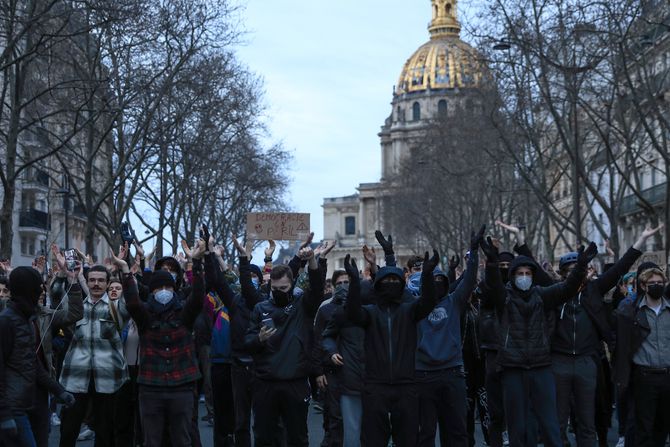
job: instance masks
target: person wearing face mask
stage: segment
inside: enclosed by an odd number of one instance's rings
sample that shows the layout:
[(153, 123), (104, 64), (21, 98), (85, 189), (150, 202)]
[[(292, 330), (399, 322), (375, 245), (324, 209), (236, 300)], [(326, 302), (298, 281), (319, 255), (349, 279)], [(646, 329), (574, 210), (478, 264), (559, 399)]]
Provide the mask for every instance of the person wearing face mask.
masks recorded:
[(160, 447), (163, 441), (164, 429), (168, 432), (172, 445), (182, 447), (191, 446), (191, 429), (194, 403), (194, 391), (197, 381), (201, 376), (198, 368), (192, 334), (194, 323), (203, 306), (205, 291), (202, 275), (202, 258), (205, 253), (205, 241), (199, 240), (192, 253), (194, 277), (194, 286), (187, 301), (182, 303), (175, 291), (176, 283), (169, 271), (159, 270), (152, 275), (149, 284), (151, 294), (146, 303), (140, 302), (137, 284), (123, 256), (112, 255), (113, 262), (122, 273), (124, 295), (128, 310), (138, 329), (140, 340), (140, 350), (138, 379), (141, 422), (144, 429), (144, 447)]
[[(547, 287), (533, 286), (534, 273), (540, 268), (529, 257), (519, 256), (510, 265), (510, 283), (505, 287), (496, 267), (491, 273), (498, 278), (491, 282), (494, 286), (488, 287), (483, 297), (495, 306), (500, 320), (500, 346), (497, 363), (502, 372), (505, 413), (507, 417), (510, 446), (527, 446), (527, 417), (511, 417), (511, 415), (526, 415), (531, 404), (540, 426), (544, 445), (554, 447), (562, 446), (557, 410), (554, 377), (551, 370), (552, 363), (549, 340), (551, 331), (550, 316), (552, 311), (577, 293), (585, 277), (588, 264), (597, 254), (596, 243), (591, 243), (587, 249), (580, 248), (575, 267), (565, 281)], [(487, 257), (487, 265), (498, 267), (498, 251), (489, 238), (486, 243), (482, 241), (481, 246)]]
[(346, 309), (348, 318), (354, 323), (362, 327), (365, 332), (365, 387), (362, 399), (363, 408), (362, 427), (362, 444), (372, 446), (386, 446), (391, 436), (396, 446), (416, 446), (419, 429), (419, 401), (415, 376), (418, 324), (432, 312), (437, 303), (434, 272), (439, 262), (439, 255), (435, 249), (431, 258), (425, 253), (422, 271), (420, 298), (406, 297), (402, 269), (386, 265), (377, 272), (374, 282), (373, 300), (375, 304), (362, 306), (361, 301), (359, 272), (355, 262), (351, 260), (349, 254), (345, 259), (345, 268), (351, 279)]
[(330, 357), (323, 347), (323, 333), (328, 324), (334, 317), (335, 312), (345, 306), (350, 282), (350, 278), (344, 270), (336, 270), (331, 277), (331, 282), (334, 288), (332, 297), (321, 305), (315, 317), (314, 330), (314, 356), (317, 363), (324, 366), (322, 375), (317, 378), (317, 383), (320, 389), (324, 394), (324, 428), (326, 433), (324, 446), (338, 446), (342, 444), (343, 429), (340, 405), (340, 392), (334, 367), (330, 361)]
[(9, 301), (10, 297), (9, 282), (8, 277), (0, 274), (0, 312), (5, 309), (6, 306)]
[(449, 293), (449, 280), (443, 272), (436, 268), (433, 273), (438, 304), (427, 317), (419, 322), (416, 358), (416, 375), (420, 404), (419, 416), (421, 420), (418, 446), (434, 446), (438, 422), (440, 429), (440, 444), (466, 447), (468, 443), (468, 434), (466, 424), (467, 407), (466, 398), (466, 386), (462, 351), (461, 320), (468, 299), (477, 285), (478, 257), (479, 244), (485, 230), (483, 225), (478, 233), (472, 233), (470, 251), (466, 269), (458, 286), (454, 292)]
[[(660, 227), (653, 230), (647, 229), (618, 262), (602, 275), (593, 279), (585, 279), (579, 288), (578, 293), (556, 309), (555, 328), (551, 339), (552, 365), (556, 383), (558, 412), (563, 442), (567, 444), (567, 426), (570, 415), (571, 403), (574, 401), (577, 442), (578, 447), (594, 447), (596, 443), (595, 410), (598, 368), (603, 341), (613, 348), (612, 329), (610, 322), (612, 310), (604, 301), (605, 294), (617, 284), (619, 278), (627, 272), (641, 255), (647, 240), (659, 231)], [(560, 257), (559, 273), (564, 280), (577, 265), (578, 253), (573, 252)]]
[[(10, 301), (5, 309), (0, 315), (0, 445), (26, 447), (35, 447), (36, 443), (28, 412), (34, 409), (37, 388), (41, 387), (47, 390), (68, 406), (73, 405), (75, 400), (73, 395), (65, 391), (63, 387), (50, 376), (41, 343), (41, 336), (37, 319), (39, 297), (43, 291), (42, 278), (38, 271), (30, 267), (18, 267), (10, 272)], [(43, 409), (48, 410), (48, 406), (45, 401)], [(34, 427), (39, 430), (45, 427)]]
[(255, 445), (260, 447), (273, 446), (279, 419), (283, 420), (289, 446), (308, 446), (307, 416), (310, 398), (308, 379), (311, 369), (311, 344), (314, 318), (323, 298), (324, 279), (312, 249), (306, 246), (299, 251), (298, 257), (308, 265), (309, 288), (301, 294), (294, 293), (294, 278), (290, 267), (283, 265), (274, 266), (270, 276), (270, 296), (268, 300), (259, 302), (252, 312), (245, 345), (253, 358), (255, 379), (253, 404)]
[[(622, 303), (616, 315), (616, 327), (617, 341), (615, 353), (615, 381), (619, 392), (623, 389), (630, 389), (634, 407), (635, 437), (634, 441), (636, 446), (651, 446), (664, 444), (667, 428), (670, 424), (670, 385), (670, 334), (670, 299), (667, 295), (667, 278), (661, 269), (653, 267), (641, 271), (638, 277), (638, 301), (631, 303)], [(664, 419), (659, 423), (659, 416)]]

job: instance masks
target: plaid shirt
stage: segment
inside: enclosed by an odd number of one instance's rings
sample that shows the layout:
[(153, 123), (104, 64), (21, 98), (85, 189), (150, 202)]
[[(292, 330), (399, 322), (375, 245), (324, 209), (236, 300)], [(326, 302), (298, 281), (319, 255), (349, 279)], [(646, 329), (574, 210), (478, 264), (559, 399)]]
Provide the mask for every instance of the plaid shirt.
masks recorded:
[[(126, 362), (123, 353), (123, 346), (115, 318), (110, 309), (110, 301), (106, 293), (102, 298), (95, 303), (88, 296), (84, 301), (84, 317), (77, 322), (73, 337), (65, 357), (60, 378), (60, 382), (67, 391), (74, 393), (88, 393), (91, 378), (95, 383), (95, 388), (98, 393), (112, 394), (119, 390), (124, 383), (129, 379)], [(116, 306), (118, 316), (126, 320), (128, 315), (123, 298), (111, 304)]]
[(146, 304), (140, 303), (136, 282), (132, 275), (126, 275), (124, 279), (124, 290), (130, 314), (137, 325), (140, 335), (140, 368), (137, 383), (144, 385), (167, 387), (173, 387), (195, 382), (201, 378), (192, 333), (195, 320), (203, 308), (203, 302), (205, 295), (201, 275), (194, 275), (194, 287), (185, 305), (175, 297), (166, 307), (160, 304), (151, 296)]

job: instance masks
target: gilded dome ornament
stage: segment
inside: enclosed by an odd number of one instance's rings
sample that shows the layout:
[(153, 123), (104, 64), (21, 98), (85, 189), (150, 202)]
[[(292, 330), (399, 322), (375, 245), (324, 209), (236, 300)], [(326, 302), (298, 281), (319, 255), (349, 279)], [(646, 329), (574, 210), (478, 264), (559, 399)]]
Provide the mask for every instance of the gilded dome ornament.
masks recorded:
[(402, 71), (395, 93), (398, 95), (435, 89), (476, 88), (480, 86), (483, 70), (479, 54), (469, 45), (460, 39), (460, 24), (457, 18), (457, 0), (431, 0), (432, 12), (432, 19), (429, 25), (430, 40), (416, 51), (407, 61)]

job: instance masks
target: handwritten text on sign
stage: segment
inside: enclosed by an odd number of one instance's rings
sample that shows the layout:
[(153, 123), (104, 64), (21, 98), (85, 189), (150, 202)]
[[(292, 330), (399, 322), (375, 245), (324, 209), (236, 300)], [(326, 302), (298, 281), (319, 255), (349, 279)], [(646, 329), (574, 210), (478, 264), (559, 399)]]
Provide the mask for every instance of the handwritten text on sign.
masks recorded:
[(249, 213), (247, 216), (247, 238), (254, 240), (285, 240), (289, 241), (306, 239), (310, 232), (310, 214), (294, 213)]

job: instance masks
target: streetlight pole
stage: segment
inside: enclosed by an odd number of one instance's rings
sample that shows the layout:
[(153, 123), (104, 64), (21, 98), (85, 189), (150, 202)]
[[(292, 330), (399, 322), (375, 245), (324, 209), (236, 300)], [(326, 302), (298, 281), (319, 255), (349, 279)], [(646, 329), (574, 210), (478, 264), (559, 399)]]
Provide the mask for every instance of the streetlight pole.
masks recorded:
[(58, 190), (57, 194), (63, 196), (64, 220), (64, 229), (65, 249), (70, 249), (69, 230), (69, 201), (70, 193), (69, 184), (65, 176), (63, 179), (63, 187)]

